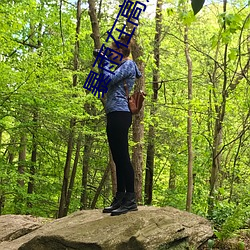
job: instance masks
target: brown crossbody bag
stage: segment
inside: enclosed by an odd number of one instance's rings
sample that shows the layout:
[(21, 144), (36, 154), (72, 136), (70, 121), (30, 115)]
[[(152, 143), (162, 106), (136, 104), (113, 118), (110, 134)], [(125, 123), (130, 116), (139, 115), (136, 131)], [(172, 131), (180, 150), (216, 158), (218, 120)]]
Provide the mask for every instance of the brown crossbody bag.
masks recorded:
[(128, 101), (128, 105), (130, 110), (132, 114), (138, 114), (142, 107), (144, 99), (145, 99), (146, 94), (142, 91), (140, 90), (135, 92), (130, 96), (129, 97), (129, 92), (127, 84), (125, 79), (124, 83), (124, 87), (126, 95)]

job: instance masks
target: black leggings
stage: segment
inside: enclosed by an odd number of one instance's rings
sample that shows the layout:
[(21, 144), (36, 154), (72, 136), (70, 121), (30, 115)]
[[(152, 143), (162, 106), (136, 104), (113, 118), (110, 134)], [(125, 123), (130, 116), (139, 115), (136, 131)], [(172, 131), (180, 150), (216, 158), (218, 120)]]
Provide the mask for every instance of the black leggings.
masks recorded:
[(131, 125), (132, 121), (132, 116), (130, 112), (116, 111), (107, 114), (107, 128), (106, 128), (108, 139), (109, 144), (112, 154), (112, 156), (116, 166), (117, 188), (117, 192), (134, 192), (134, 171), (130, 160), (128, 148), (128, 130)]

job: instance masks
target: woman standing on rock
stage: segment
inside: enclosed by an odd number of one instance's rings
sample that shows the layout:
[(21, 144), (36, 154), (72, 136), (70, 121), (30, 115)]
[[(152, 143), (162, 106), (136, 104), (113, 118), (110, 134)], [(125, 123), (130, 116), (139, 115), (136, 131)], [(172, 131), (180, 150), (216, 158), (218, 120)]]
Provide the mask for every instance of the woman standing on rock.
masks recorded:
[[(103, 213), (111, 213), (112, 216), (123, 214), (132, 211), (138, 211), (137, 207), (134, 189), (134, 171), (130, 159), (128, 147), (128, 132), (132, 122), (132, 115), (129, 109), (124, 83), (126, 84), (129, 92), (130, 92), (134, 84), (135, 78), (141, 77), (141, 74), (135, 62), (129, 59), (131, 41), (127, 47), (120, 44), (128, 44), (129, 38), (131, 38), (126, 36), (116, 41), (120, 43), (117, 47), (117, 43), (113, 42), (110, 47), (113, 50), (109, 57), (112, 61), (119, 64), (113, 74), (105, 71), (105, 77), (108, 76), (111, 80), (108, 85), (107, 100), (105, 109), (107, 114), (107, 126), (106, 128), (108, 140), (114, 162), (116, 167), (117, 191), (113, 201), (110, 206), (103, 209)], [(103, 66), (105, 69), (109, 69), (109, 62), (107, 65)], [(123, 55), (123, 59), (120, 62), (121, 54)]]

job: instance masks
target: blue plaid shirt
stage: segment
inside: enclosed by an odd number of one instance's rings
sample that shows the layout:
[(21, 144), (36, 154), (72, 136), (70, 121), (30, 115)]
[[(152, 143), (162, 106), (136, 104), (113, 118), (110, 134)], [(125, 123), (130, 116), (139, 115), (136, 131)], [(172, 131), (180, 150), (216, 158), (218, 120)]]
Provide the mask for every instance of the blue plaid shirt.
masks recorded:
[[(104, 71), (102, 72), (106, 75), (104, 76), (108, 75), (111, 80), (108, 85), (107, 100), (105, 110), (106, 108), (106, 113), (108, 113), (116, 111), (121, 111), (130, 112), (124, 87), (124, 81), (125, 79), (129, 90), (129, 93), (132, 89), (135, 81), (135, 78), (138, 78), (142, 76), (142, 75), (137, 66), (135, 62), (131, 60), (125, 60), (114, 72), (114, 74)], [(109, 69), (109, 64), (108, 64), (103, 67)]]

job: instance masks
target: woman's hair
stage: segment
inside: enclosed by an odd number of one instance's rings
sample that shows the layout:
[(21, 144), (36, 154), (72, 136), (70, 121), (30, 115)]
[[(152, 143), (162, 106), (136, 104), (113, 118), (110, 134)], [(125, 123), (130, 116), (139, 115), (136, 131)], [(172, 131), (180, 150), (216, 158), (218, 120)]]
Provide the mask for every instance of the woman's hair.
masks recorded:
[[(122, 48), (122, 54), (126, 57), (128, 57), (130, 54), (131, 47), (132, 43), (132, 38), (130, 36), (126, 35), (124, 36), (123, 36), (118, 40), (117, 41), (123, 44), (129, 45), (127, 46), (129, 47), (122, 46), (124, 45), (119, 44), (119, 47), (118, 47), (115, 42), (111, 42), (113, 43), (111, 44), (113, 49), (115, 50), (119, 49), (120, 46), (121, 50)], [(126, 44), (128, 43), (129, 40), (129, 43), (130, 44)], [(130, 39), (131, 39), (130, 42), (129, 39)]]

